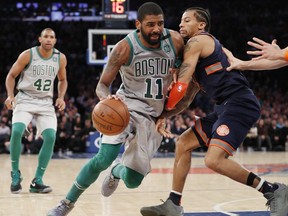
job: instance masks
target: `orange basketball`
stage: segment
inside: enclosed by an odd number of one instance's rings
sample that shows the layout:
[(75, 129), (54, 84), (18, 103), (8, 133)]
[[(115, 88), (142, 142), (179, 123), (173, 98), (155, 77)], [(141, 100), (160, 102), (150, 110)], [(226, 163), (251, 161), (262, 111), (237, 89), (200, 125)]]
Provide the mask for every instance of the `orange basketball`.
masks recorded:
[(93, 125), (96, 129), (98, 131), (106, 135), (116, 135), (124, 131), (128, 124), (130, 119), (130, 115), (127, 107), (121, 100), (111, 99), (103, 99), (95, 106), (92, 112), (92, 117)]

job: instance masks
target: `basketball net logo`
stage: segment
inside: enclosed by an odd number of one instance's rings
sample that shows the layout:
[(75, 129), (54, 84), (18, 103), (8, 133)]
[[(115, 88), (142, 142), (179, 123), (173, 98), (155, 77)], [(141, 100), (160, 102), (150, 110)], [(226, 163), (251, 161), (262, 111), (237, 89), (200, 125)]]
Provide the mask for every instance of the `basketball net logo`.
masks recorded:
[(220, 136), (227, 136), (230, 132), (229, 127), (228, 126), (223, 124), (223, 125), (218, 126), (217, 131), (216, 129), (216, 133)]

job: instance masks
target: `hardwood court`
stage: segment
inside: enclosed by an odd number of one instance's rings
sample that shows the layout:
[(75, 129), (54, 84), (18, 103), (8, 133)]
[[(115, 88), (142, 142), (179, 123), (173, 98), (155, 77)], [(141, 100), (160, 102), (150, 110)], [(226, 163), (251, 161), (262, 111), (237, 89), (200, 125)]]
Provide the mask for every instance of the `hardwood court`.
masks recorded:
[[(203, 160), (203, 155), (199, 154), (193, 154), (191, 173), (188, 177), (182, 202), (185, 210), (185, 216), (219, 216), (228, 215), (263, 216), (269, 215), (267, 212), (266, 201), (261, 194), (251, 188), (244, 186), (225, 177), (214, 173), (205, 167)], [(87, 162), (88, 158), (80, 159), (71, 158), (61, 159), (52, 159), (46, 173), (44, 183), (53, 187), (53, 192), (49, 194), (33, 194), (29, 193), (29, 185), (34, 175), (37, 162), (37, 155), (21, 155), (20, 169), (24, 178), (22, 182), (22, 193), (14, 195), (10, 193), (10, 160), (9, 155), (2, 155), (0, 157), (1, 170), (0, 168), (0, 216), (45, 216), (48, 210), (56, 205), (66, 194), (83, 164)], [(100, 193), (101, 184), (108, 171), (103, 172), (98, 179), (80, 198), (76, 204), (74, 209), (68, 216), (140, 216), (139, 210), (143, 206), (155, 205), (161, 203), (160, 199), (166, 199), (171, 188), (173, 157), (157, 157), (152, 162), (153, 170), (144, 180), (141, 186), (137, 189), (126, 189), (122, 181), (114, 194), (108, 198), (103, 197)], [(233, 158), (254, 172), (259, 174), (267, 180), (288, 183), (288, 152), (237, 152)]]

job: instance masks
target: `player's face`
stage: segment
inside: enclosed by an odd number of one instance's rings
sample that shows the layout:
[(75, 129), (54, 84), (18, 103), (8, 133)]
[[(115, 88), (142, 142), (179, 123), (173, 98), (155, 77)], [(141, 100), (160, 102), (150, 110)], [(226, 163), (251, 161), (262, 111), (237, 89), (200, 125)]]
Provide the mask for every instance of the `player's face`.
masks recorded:
[(188, 39), (192, 37), (196, 34), (203, 31), (205, 24), (206, 23), (197, 21), (197, 20), (194, 13), (196, 12), (192, 10), (191, 11), (185, 12), (183, 14), (181, 19), (181, 23), (179, 24), (180, 30), (180, 34), (183, 38)]
[(140, 25), (140, 32), (143, 38), (148, 44), (153, 46), (155, 45), (159, 45), (160, 43), (163, 32), (164, 26), (164, 20), (163, 15), (147, 15)]
[(51, 50), (54, 46), (56, 43), (56, 41), (55, 32), (50, 30), (44, 30), (39, 38), (39, 42), (40, 42), (42, 47), (46, 50)]

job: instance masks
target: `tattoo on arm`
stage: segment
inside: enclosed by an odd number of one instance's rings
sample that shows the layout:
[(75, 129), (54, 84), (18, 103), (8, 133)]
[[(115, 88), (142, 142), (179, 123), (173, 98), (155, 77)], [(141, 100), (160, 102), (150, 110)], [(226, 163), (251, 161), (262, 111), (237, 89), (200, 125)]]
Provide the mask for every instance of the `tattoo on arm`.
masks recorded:
[(178, 77), (178, 79), (182, 77), (183, 77), (183, 76), (188, 70), (190, 66), (190, 65), (186, 63), (182, 63), (180, 69)]

